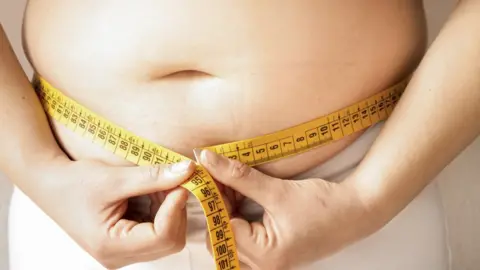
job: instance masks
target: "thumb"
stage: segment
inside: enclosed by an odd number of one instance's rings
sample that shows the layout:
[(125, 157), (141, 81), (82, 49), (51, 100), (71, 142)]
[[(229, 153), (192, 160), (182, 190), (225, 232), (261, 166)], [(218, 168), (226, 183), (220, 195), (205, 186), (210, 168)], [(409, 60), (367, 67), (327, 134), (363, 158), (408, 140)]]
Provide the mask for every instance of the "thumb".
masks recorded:
[(225, 185), (230, 187), (260, 204), (265, 208), (275, 205), (279, 200), (283, 193), (283, 189), (282, 180), (280, 179), (269, 176), (247, 165), (236, 160), (228, 159), (209, 150), (202, 150), (200, 157), (200, 163), (205, 167), (215, 180)]
[(106, 184), (109, 193), (110, 193), (118, 199), (117, 197), (128, 198), (171, 189), (177, 187), (187, 180), (192, 175), (195, 170), (196, 166), (194, 162), (188, 160), (182, 162), (168, 165), (164, 164), (152, 166), (115, 167), (107, 167), (105, 171), (108, 184)]

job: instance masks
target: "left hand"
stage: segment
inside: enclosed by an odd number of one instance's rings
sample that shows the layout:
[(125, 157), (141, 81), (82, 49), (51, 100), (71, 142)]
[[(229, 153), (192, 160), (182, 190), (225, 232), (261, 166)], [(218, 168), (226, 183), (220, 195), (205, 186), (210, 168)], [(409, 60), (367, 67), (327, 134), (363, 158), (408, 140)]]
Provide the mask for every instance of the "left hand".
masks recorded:
[(234, 233), (240, 260), (253, 269), (291, 269), (297, 266), (310, 263), (330, 255), (378, 230), (381, 226), (371, 218), (373, 216), (357, 195), (357, 191), (346, 181), (339, 183), (328, 182), (321, 179), (293, 180), (284, 180), (268, 176), (253, 168), (240, 162), (226, 158), (204, 149), (201, 155), (200, 162), (216, 180), (260, 204), (265, 210), (262, 221), (250, 223), (241, 217), (232, 218), (231, 223)]

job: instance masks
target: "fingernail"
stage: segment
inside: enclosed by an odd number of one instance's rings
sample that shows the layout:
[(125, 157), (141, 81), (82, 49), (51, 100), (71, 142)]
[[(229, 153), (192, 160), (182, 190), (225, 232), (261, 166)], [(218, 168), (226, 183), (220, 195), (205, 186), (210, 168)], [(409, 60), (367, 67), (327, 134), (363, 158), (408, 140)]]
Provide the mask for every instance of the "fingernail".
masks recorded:
[(192, 162), (193, 161), (187, 160), (177, 163), (173, 164), (170, 169), (172, 173), (182, 173), (186, 171), (189, 167)]
[(202, 163), (206, 164), (210, 166), (215, 166), (219, 164), (220, 158), (217, 154), (209, 150), (203, 150), (201, 154), (201, 159)]

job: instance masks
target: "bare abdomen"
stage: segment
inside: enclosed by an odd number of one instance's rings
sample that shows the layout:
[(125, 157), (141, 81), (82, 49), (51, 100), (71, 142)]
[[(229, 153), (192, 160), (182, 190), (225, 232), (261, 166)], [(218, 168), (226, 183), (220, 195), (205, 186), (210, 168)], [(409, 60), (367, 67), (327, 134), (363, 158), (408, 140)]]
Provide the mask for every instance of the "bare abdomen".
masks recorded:
[[(37, 72), (66, 94), (103, 116), (135, 133), (188, 156), (192, 157), (192, 148), (242, 139), (272, 132), (310, 120), (349, 105), (380, 91), (393, 84), (411, 72), (421, 58), (425, 48), (425, 24), (421, 1), (303, 1), (279, 3), (275, 1), (264, 2), (248, 1), (192, 1), (188, 5), (173, 1), (123, 1), (114, 6), (104, 1), (87, 1), (31, 0), (28, 6), (25, 23), (25, 42), (31, 62)], [(274, 175), (286, 177), (301, 172), (326, 160), (351, 142), (355, 135), (341, 141), (298, 156), (267, 165), (263, 169)], [(70, 155), (77, 159), (92, 158), (120, 164), (125, 162), (56, 124), (56, 134)]]

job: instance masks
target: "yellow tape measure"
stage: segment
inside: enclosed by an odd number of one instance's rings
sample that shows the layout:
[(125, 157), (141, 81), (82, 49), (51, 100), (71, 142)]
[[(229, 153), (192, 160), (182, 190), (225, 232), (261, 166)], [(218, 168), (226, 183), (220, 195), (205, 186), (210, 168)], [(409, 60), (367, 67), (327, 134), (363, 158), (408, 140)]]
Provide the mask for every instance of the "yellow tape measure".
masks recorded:
[[(367, 128), (380, 121), (388, 118), (408, 83), (407, 79), (382, 92), (349, 107), (300, 125), (274, 133), (245, 140), (212, 146), (204, 147), (229, 158), (235, 159), (252, 166), (272, 161), (306, 151), (315, 147), (321, 146)], [(136, 135), (114, 124), (98, 115), (67, 97), (42, 78), (35, 76), (33, 83), (46, 112), (53, 118), (62, 123), (76, 133), (99, 144), (108, 150), (138, 165), (169, 164), (189, 159), (188, 158)], [(236, 269), (240, 268), (234, 236), (230, 226), (230, 218), (223, 199), (218, 188), (209, 173), (198, 164), (196, 170), (190, 179), (181, 185), (191, 192), (200, 202), (206, 217), (212, 249), (217, 270)]]

